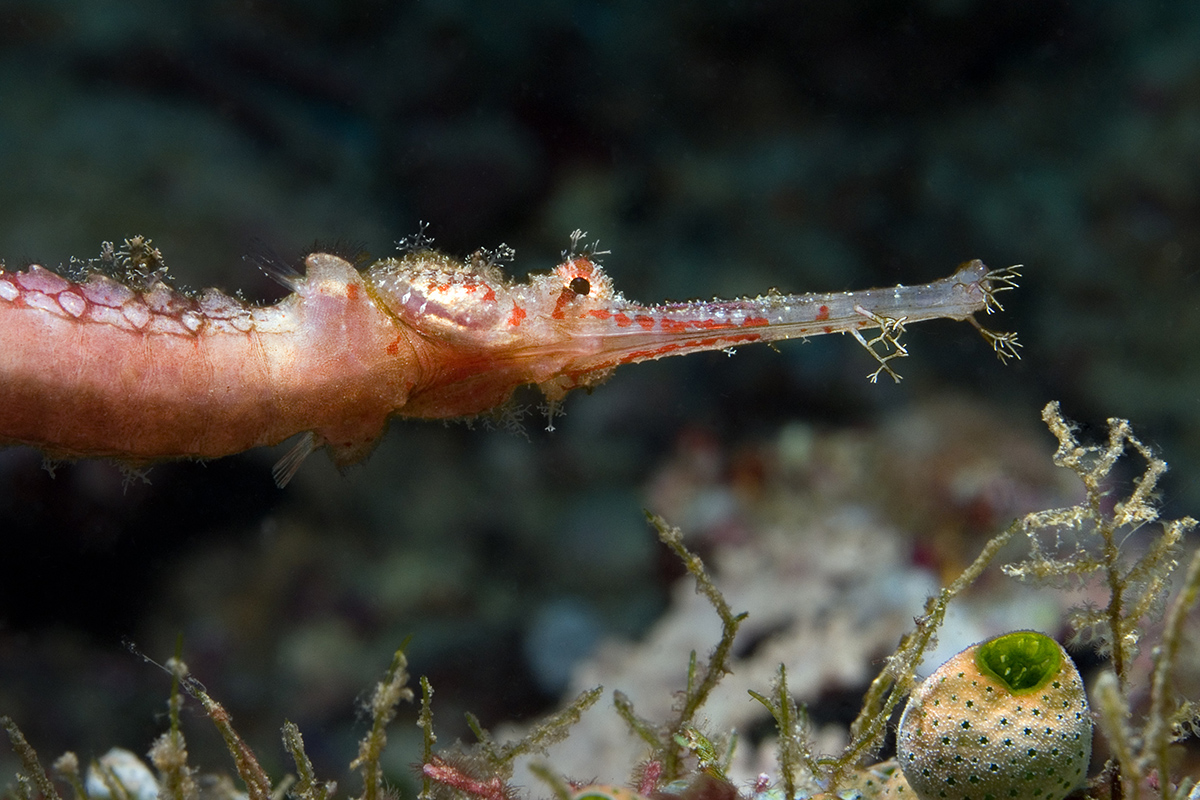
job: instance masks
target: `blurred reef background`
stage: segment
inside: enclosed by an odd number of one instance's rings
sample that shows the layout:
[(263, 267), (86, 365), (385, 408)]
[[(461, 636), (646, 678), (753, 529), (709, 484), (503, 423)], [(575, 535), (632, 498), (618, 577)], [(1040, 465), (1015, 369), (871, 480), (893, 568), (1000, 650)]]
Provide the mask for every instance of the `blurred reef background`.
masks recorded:
[[(364, 726), (354, 704), (409, 634), (412, 672), (431, 676), (445, 740), (464, 735), (463, 709), (493, 726), (551, 709), (590, 655), (626, 653), (663, 615), (681, 570), (646, 527), (643, 507), (664, 515), (739, 586), (803, 591), (823, 636), (794, 633), (789, 676), (808, 658), (818, 667), (804, 697), (819, 724), (845, 722), (873, 669), (933, 587), (1014, 516), (1070, 497), (1070, 478), (1055, 473), (1038, 411), (1050, 398), (1102, 435), (1104, 417), (1127, 417), (1169, 462), (1167, 517), (1200, 512), (1200, 4), (1187, 1), (945, 0), (818, 2), (384, 2), (380, 0), (196, 0), (189, 3), (0, 1), (0, 255), (11, 268), (96, 255), (102, 241), (150, 235), (182, 285), (222, 287), (268, 303), (280, 292), (241, 257), (264, 246), (296, 262), (317, 243), (343, 242), (383, 257), (425, 220), (439, 247), (460, 255), (504, 242), (517, 248), (514, 273), (551, 268), (578, 227), (613, 253), (604, 260), (618, 289), (639, 300), (853, 289), (937, 279), (975, 256), (995, 267), (1025, 263), (1025, 279), (992, 327), (1020, 331), (1024, 360), (1003, 367), (969, 326), (938, 322), (912, 328), (900, 385), (866, 383), (875, 363), (852, 341), (837, 336), (625, 368), (593, 393), (573, 396), (550, 434), (529, 392), (524, 435), (476, 424), (397, 423), (368, 462), (341, 475), (317, 454), (281, 492), (269, 472), (284, 447), (204, 464), (164, 464), (130, 487), (110, 464), (60, 465), (51, 477), (33, 450), (0, 451), (0, 712), (13, 716), (48, 761), (68, 747), (88, 759), (117, 744), (142, 753), (163, 724), (168, 677), (124, 650), (123, 639), (162, 660), (182, 637), (184, 658), (269, 764), (284, 716), (298, 723), (321, 774), (339, 774)], [(968, 641), (1011, 627), (1055, 626), (1055, 609), (984, 583)], [(209, 730), (190, 745), (210, 769), (226, 763), (219, 738)], [(796, 626), (776, 609), (741, 656)], [(855, 626), (867, 609), (892, 609), (892, 628)], [(687, 651), (660, 653), (661, 663), (682, 671)], [(416, 727), (398, 723), (394, 739), (417, 738)]]

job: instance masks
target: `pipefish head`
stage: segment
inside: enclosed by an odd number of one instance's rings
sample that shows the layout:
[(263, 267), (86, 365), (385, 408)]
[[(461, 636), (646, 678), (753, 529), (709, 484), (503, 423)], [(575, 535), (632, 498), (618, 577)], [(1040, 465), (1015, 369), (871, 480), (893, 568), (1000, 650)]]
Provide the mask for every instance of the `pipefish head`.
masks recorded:
[(462, 345), (473, 344), (481, 348), (550, 346), (571, 336), (572, 321), (585, 317), (590, 309), (606, 307), (618, 298), (605, 271), (588, 256), (571, 256), (548, 273), (531, 275), (526, 283), (514, 284), (495, 265), (477, 260), (469, 265), (437, 251), (424, 250), (377, 262), (368, 271), (365, 279), (378, 301), (395, 317), (424, 336)]
[[(419, 395), (439, 398), (426, 401), (441, 415), (450, 406), (462, 413), (478, 413), (479, 398), (503, 398), (521, 384), (537, 384), (552, 402), (573, 388), (599, 383), (611, 370), (611, 364), (600, 368), (585, 362), (604, 346), (603, 328), (611, 318), (613, 305), (625, 303), (613, 290), (610, 279), (590, 255), (570, 255), (550, 272), (531, 275), (525, 283), (512, 283), (493, 264), (467, 264), (435, 251), (422, 251), (375, 263), (363, 277), (370, 293), (384, 310), (409, 333), (409, 341), (424, 367)], [(453, 402), (441, 398), (452, 395), (456, 398)]]

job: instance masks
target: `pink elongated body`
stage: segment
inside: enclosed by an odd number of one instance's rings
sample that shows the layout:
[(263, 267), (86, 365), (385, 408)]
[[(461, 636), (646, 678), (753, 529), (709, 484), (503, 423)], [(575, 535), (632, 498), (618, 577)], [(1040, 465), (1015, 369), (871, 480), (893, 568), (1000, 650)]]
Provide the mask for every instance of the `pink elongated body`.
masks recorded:
[[(96, 270), (72, 280), (37, 265), (16, 272), (0, 269), (0, 444), (32, 444), (54, 459), (111, 458), (133, 466), (174, 458), (215, 458), (307, 434), (275, 470), (282, 486), (310, 451), (324, 444), (338, 465), (353, 463), (368, 454), (392, 417), (451, 418), (481, 414), (504, 404), (519, 385), (536, 384), (554, 405), (571, 389), (599, 384), (616, 366), (674, 355), (837, 332), (853, 334), (880, 363), (871, 380), (883, 373), (898, 378), (887, 362), (907, 353), (898, 340), (905, 324), (935, 318), (966, 320), (999, 307), (994, 294), (1015, 285), (1016, 268), (990, 271), (978, 260), (965, 263), (954, 275), (928, 284), (861, 291), (643, 305), (624, 300), (591, 253), (571, 253), (554, 271), (513, 284), (481, 253), (468, 264), (423, 247), (359, 270), (338, 255), (309, 254), (304, 277), (276, 267), (269, 271), (293, 291), (273, 306), (250, 306), (213, 289), (187, 295), (173, 289), (156, 273), (127, 272), (120, 280)], [(159, 255), (140, 236), (118, 252), (107, 246), (108, 262), (160, 266)], [(1017, 356), (1015, 336), (981, 329), (1001, 357)]]

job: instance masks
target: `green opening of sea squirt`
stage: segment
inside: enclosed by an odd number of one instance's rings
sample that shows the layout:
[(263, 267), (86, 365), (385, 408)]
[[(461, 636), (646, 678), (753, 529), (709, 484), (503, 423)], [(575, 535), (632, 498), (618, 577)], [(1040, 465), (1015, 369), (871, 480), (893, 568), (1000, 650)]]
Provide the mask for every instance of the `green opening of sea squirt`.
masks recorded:
[(1020, 631), (999, 636), (979, 645), (976, 655), (976, 663), (981, 671), (1005, 685), (1012, 693), (1036, 690), (1058, 673), (1062, 662), (1061, 650), (1054, 640), (1040, 633), (1029, 631)]

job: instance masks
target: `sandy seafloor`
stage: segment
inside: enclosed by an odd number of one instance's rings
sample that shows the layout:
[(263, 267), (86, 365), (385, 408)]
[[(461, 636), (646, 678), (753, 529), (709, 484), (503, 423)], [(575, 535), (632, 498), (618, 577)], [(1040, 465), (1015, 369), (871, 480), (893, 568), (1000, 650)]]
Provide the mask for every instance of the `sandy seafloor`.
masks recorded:
[[(1170, 516), (1200, 511), (1200, 6), (1185, 1), (753, 3), (519, 2), (25, 2), (0, 3), (0, 254), (10, 269), (95, 255), (101, 242), (144, 233), (161, 248), (176, 280), (274, 301), (280, 291), (241, 258), (262, 245), (296, 262), (317, 241), (387, 255), (424, 220), (440, 246), (459, 255), (505, 242), (518, 250), (513, 273), (550, 268), (577, 227), (612, 252), (604, 261), (618, 289), (639, 300), (846, 289), (936, 280), (970, 257), (1026, 269), (993, 327), (1020, 331), (1023, 360), (1002, 366), (968, 325), (940, 322), (911, 328), (901, 385), (867, 383), (872, 362), (850, 338), (829, 337), (625, 368), (592, 393), (570, 397), (553, 433), (544, 432), (535, 393), (519, 394), (525, 429), (397, 421), (368, 462), (340, 474), (319, 454), (280, 492), (269, 474), (284, 446), (202, 464), (163, 464), (129, 487), (110, 464), (59, 465), (52, 478), (31, 449), (0, 451), (0, 712), (14, 717), (48, 761), (68, 747), (87, 760), (116, 744), (142, 753), (162, 726), (168, 677), (125, 651), (126, 640), (160, 661), (176, 648), (277, 775), (286, 769), (276, 734), (285, 716), (299, 723), (321, 773), (341, 778), (365, 724), (356, 706), (407, 636), (413, 673), (431, 676), (443, 742), (465, 735), (464, 709), (491, 726), (541, 713), (602, 664), (657, 664), (665, 693), (696, 642), (632, 655), (676, 595), (680, 568), (655, 544), (641, 509), (664, 513), (712, 563), (760, 626), (742, 655), (776, 654), (811, 680), (799, 694), (831, 737), (924, 597), (1013, 516), (1071, 498), (1071, 483), (1049, 465), (1053, 444), (1037, 417), (1052, 398), (1097, 436), (1107, 416), (1128, 417), (1173, 466), (1164, 491)], [(986, 579), (945, 646), (1015, 626), (1062, 631), (1057, 602)], [(187, 727), (196, 764), (229, 771), (214, 731), (191, 707)], [(402, 712), (388, 767), (403, 780), (418, 732)], [(598, 767), (580, 778), (624, 779)]]

